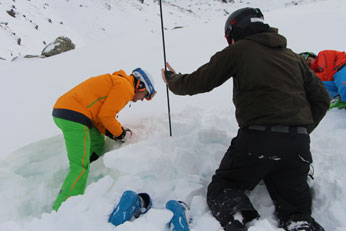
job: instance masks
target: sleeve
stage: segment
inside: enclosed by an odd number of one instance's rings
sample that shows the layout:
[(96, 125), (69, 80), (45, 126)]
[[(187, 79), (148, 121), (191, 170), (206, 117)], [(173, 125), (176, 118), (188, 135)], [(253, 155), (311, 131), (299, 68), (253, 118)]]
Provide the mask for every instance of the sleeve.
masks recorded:
[(336, 55), (335, 62), (335, 66), (334, 70), (337, 71), (341, 70), (342, 68), (346, 66), (346, 53), (344, 52), (337, 52)]
[(328, 63), (327, 55), (328, 55), (327, 51), (323, 51), (319, 53), (314, 64), (311, 68), (314, 70), (315, 74), (323, 81), (328, 81), (333, 80), (333, 73), (332, 73), (329, 71), (334, 69), (333, 67), (328, 69), (327, 66), (332, 64), (330, 63)]
[(110, 133), (115, 137), (119, 136), (123, 133), (122, 127), (118, 120), (117, 121), (116, 116), (126, 105), (134, 96), (134, 92), (129, 85), (129, 84), (123, 81), (119, 82), (119, 84), (116, 84), (110, 91), (99, 112), (98, 116), (101, 122), (106, 129), (106, 133)]
[(234, 72), (232, 69), (232, 59), (229, 55), (229, 51), (230, 47), (228, 47), (223, 50), (217, 53), (211, 57), (210, 61), (199, 68), (191, 74), (176, 74), (171, 76), (167, 81), (168, 86), (170, 90), (175, 94), (180, 95), (193, 95), (201, 93), (208, 92), (222, 84), (230, 78)]
[(312, 125), (308, 126), (308, 130), (310, 134), (318, 125), (322, 119), (325, 115), (329, 107), (330, 102), (329, 95), (322, 82), (315, 74), (307, 65), (303, 65), (304, 71), (304, 86), (308, 102), (309, 102), (314, 123)]

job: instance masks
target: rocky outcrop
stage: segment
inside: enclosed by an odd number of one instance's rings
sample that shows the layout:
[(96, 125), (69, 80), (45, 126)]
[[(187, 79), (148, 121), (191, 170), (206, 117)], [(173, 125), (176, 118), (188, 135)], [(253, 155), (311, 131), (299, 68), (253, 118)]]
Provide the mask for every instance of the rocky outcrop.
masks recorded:
[(69, 37), (59, 36), (54, 42), (50, 43), (42, 50), (41, 55), (41, 56), (46, 57), (48, 57), (63, 53), (64, 52), (74, 49), (75, 49), (75, 44), (72, 43), (71, 39), (67, 38)]
[[(14, 57), (11, 61), (13, 61), (25, 58), (44, 58), (52, 56), (63, 53), (70, 50), (75, 49), (75, 45), (68, 37), (60, 36), (53, 42), (52, 42), (45, 46), (40, 55), (27, 55)], [(0, 57), (0, 59), (6, 60), (4, 59)]]

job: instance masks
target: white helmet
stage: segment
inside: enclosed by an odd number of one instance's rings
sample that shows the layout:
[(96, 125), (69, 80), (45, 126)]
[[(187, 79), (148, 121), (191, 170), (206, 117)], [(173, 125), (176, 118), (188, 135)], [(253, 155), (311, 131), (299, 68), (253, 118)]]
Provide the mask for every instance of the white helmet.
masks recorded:
[[(149, 94), (145, 97), (147, 100), (151, 100), (156, 93), (156, 91), (154, 87), (154, 83), (153, 79), (149, 73), (140, 68), (136, 68), (136, 69), (132, 71), (132, 75), (138, 80), (140, 81), (135, 88), (138, 89), (142, 89), (144, 88), (148, 93)], [(141, 86), (140, 82), (141, 83), (142, 83), (146, 86)]]

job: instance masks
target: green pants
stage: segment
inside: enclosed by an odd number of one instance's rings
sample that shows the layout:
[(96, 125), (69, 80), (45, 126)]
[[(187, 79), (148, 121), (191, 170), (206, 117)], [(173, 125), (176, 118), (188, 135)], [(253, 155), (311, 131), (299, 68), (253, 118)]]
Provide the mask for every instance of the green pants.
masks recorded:
[(79, 195), (83, 194), (86, 187), (90, 163), (90, 155), (94, 152), (98, 155), (103, 155), (105, 140), (103, 134), (102, 134), (94, 128), (90, 129), (85, 125), (75, 122), (54, 117), (53, 118), (55, 123), (62, 131), (64, 136), (68, 159), (69, 161), (69, 172), (64, 181), (61, 189), (53, 206), (53, 210), (57, 211), (63, 202), (71, 196)]

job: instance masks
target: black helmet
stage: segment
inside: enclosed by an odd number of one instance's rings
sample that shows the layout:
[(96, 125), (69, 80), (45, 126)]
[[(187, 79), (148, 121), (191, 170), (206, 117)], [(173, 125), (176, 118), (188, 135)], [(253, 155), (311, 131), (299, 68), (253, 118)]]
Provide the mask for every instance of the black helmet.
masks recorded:
[(260, 9), (256, 8), (254, 8), (247, 7), (235, 11), (229, 16), (225, 24), (225, 35), (229, 43), (231, 43), (230, 42), (232, 38), (236, 40), (238, 40), (237, 35), (243, 29), (249, 26), (253, 23), (259, 23), (263, 24), (264, 17)]

